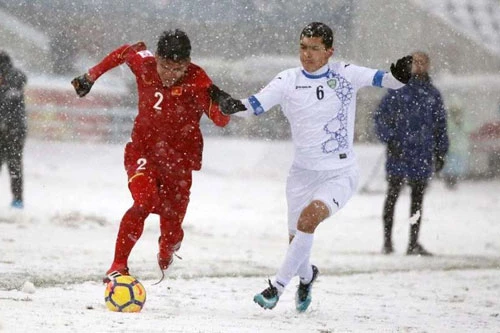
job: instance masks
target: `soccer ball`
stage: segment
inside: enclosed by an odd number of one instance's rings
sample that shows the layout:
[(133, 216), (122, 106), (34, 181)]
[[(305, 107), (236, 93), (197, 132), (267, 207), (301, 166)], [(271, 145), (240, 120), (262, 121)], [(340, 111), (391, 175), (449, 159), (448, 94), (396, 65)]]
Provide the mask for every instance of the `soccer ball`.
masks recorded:
[(123, 275), (112, 279), (111, 281), (107, 283), (105, 291), (105, 303), (108, 309), (115, 312), (140, 312), (144, 305), (146, 300), (146, 292), (142, 284), (134, 277), (127, 275)]

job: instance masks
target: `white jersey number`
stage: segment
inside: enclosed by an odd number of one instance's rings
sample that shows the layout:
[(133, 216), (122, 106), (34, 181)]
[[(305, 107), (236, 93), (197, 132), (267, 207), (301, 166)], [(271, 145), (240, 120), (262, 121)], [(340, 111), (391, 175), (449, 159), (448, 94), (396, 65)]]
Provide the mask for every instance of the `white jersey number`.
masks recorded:
[(157, 101), (153, 107), (155, 110), (160, 111), (162, 110), (161, 105), (162, 102), (164, 97), (162, 93), (158, 92), (155, 92), (154, 96), (157, 98)]

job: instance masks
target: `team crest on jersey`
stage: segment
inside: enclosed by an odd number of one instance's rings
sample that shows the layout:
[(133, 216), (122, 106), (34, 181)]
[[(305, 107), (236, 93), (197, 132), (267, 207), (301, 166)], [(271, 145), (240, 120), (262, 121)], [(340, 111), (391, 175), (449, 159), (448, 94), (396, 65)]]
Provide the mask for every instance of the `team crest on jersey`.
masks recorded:
[(332, 89), (335, 89), (338, 83), (336, 78), (332, 78), (327, 81), (328, 86)]
[(174, 86), (173, 88), (172, 86), (171, 95), (174, 96), (178, 96), (182, 95), (182, 87), (178, 86)]

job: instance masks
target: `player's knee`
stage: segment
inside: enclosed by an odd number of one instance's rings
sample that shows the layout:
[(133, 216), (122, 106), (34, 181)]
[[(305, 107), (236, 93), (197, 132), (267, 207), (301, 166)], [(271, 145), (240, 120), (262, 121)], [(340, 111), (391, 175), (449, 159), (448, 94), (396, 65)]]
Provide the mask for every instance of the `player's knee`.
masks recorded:
[(143, 175), (138, 175), (137, 177), (133, 177), (129, 182), (129, 188), (134, 201), (134, 205), (149, 212), (153, 211), (159, 204), (159, 200), (158, 193), (156, 185), (151, 178), (147, 177)]
[(302, 212), (299, 218), (298, 224), (297, 225), (297, 229), (303, 232), (308, 233), (313, 233), (318, 225), (325, 219), (329, 216), (329, 210), (327, 206), (322, 202), (318, 200), (315, 200), (308, 205)]
[(305, 233), (314, 233), (315, 230), (318, 225), (319, 225), (320, 221), (314, 221), (310, 219), (300, 219), (298, 224), (297, 229), (298, 230)]
[(134, 202), (131, 208), (129, 209), (131, 213), (138, 217), (138, 218), (141, 217), (145, 216), (146, 218), (151, 212), (151, 207), (148, 207), (150, 206), (140, 204), (138, 201), (134, 201)]

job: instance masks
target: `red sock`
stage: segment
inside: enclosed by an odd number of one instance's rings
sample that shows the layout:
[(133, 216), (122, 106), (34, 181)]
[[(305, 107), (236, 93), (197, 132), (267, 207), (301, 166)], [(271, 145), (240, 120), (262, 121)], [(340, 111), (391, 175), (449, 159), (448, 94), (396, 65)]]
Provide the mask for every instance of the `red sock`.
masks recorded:
[(182, 221), (174, 221), (161, 217), (160, 220), (161, 234), (159, 242), (159, 255), (160, 259), (168, 261), (171, 257), (175, 251), (179, 250), (184, 234), (182, 227)]
[(116, 241), (114, 261), (112, 267), (121, 268), (127, 267), (128, 263), (128, 258), (134, 246), (142, 234), (144, 226), (144, 221), (149, 214), (150, 213), (134, 205), (126, 212), (121, 221)]

